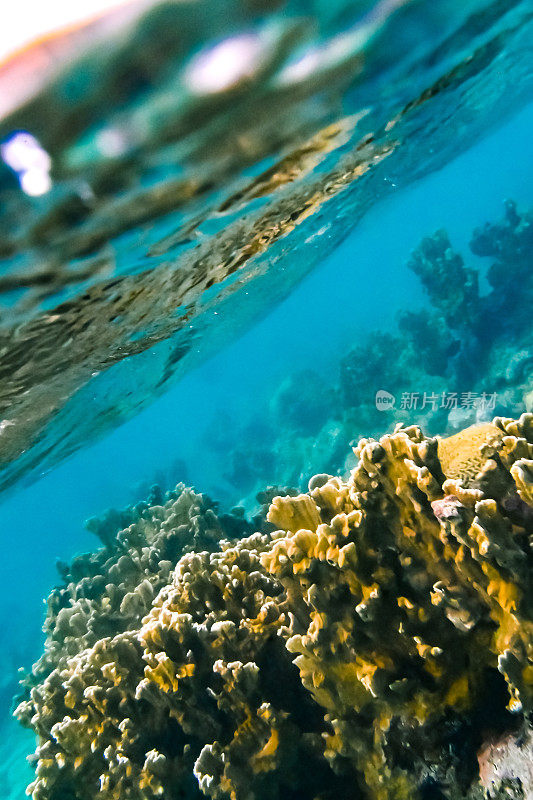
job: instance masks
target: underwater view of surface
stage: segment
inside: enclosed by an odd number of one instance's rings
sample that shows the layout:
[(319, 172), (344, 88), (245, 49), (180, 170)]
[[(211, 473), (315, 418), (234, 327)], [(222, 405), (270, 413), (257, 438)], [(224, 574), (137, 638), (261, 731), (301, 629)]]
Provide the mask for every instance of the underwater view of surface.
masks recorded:
[[(432, 800), (533, 799), (533, 4), (525, 0), (169, 0), (131, 4), (121, 24), (68, 33), (50, 44), (56, 67), (31, 78), (32, 93), (15, 90), (13, 63), (0, 64), (0, 84), (27, 98), (0, 112), (0, 499), (0, 524), (5, 540), (0, 570), (0, 797), (41, 800)], [(35, 47), (17, 55), (36, 73)]]

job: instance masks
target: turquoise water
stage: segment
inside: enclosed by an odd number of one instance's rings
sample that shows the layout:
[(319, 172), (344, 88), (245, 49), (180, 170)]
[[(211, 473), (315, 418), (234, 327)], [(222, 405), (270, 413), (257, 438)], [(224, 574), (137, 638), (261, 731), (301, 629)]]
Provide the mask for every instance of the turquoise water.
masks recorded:
[[(2, 329), (3, 419), (2, 479), (5, 490), (0, 516), (5, 545), (1, 566), (1, 649), (4, 667), (0, 709), (3, 797), (19, 800), (32, 774), (23, 757), (33, 750), (32, 738), (9, 717), (19, 667), (29, 668), (42, 652), (43, 600), (58, 581), (56, 565), (99, 545), (83, 522), (109, 508), (127, 507), (145, 498), (154, 483), (167, 490), (180, 481), (216, 499), (225, 511), (242, 505), (248, 514), (258, 511), (257, 493), (269, 484), (303, 490), (316, 471), (344, 476), (356, 462), (350, 451), (351, 440), (391, 432), (396, 421), (421, 423), (432, 434), (445, 435), (498, 414), (516, 417), (533, 409), (533, 341), (529, 318), (531, 281), (503, 307), (485, 308), (483, 333), (495, 355), (492, 373), (473, 357), (461, 371), (424, 369), (397, 378), (354, 349), (379, 332), (398, 336), (398, 314), (433, 307), (421, 280), (406, 264), (422, 239), (444, 228), (454, 250), (479, 271), (481, 297), (490, 297), (489, 259), (472, 254), (469, 245), (474, 229), (503, 219), (506, 200), (513, 200), (521, 214), (533, 208), (531, 41), (533, 10), (528, 2), (444, 4), (431, 15), (423, 2), (380, 8), (384, 16), (358, 82), (348, 74), (334, 99), (321, 89), (308, 108), (289, 98), (306, 122), (290, 144), (270, 145), (256, 160), (212, 179), (215, 185), (177, 210), (152, 211), (149, 220), (132, 219), (101, 233), (102, 220), (142, 186), (164, 184), (181, 171), (181, 159), (147, 127), (114, 178), (123, 185), (74, 224), (61, 222), (58, 229), (24, 247), (24, 229), (2, 263), (2, 274), (16, 280), (47, 263), (53, 292), (31, 292), (28, 281), (2, 295), (6, 314)], [(309, 172), (263, 197), (236, 202), (232, 212), (213, 211), (294, 145), (320, 128), (367, 110)], [(38, 219), (80, 180), (90, 178), (95, 131), (112, 112), (99, 106), (100, 119), (55, 147), (45, 118), (32, 130), (59, 162), (57, 182), (49, 197), (10, 199)], [(189, 296), (171, 280), (197, 269), (201, 259), (226, 260), (250, 235), (249, 222), (264, 213), (288, 232), (271, 238), (259, 253)], [(367, 172), (331, 192), (291, 227), (286, 208), (299, 209), (313, 179), (320, 194), (330, 172), (340, 182), (356, 144), (371, 131), (377, 131)], [(464, 406), (454, 415), (430, 415), (427, 408), (402, 409), (400, 395), (444, 392), (496, 394), (492, 414)], [(164, 92), (156, 81), (143, 96), (132, 95), (125, 116), (131, 122), (157, 111), (172, 128)], [(228, 155), (215, 152), (185, 163), (187, 176), (214, 168)], [(119, 278), (133, 282), (121, 288), (124, 304), (118, 308), (107, 287), (98, 296), (98, 286)], [(352, 11), (321, 23), (324, 40), (346, 27)], [(239, 104), (230, 95), (219, 111), (223, 136)], [(75, 253), (85, 225), (99, 240), (92, 253)], [(184, 137), (188, 151), (205, 135), (213, 148), (217, 138), (201, 125)], [(381, 390), (396, 395), (395, 408), (378, 412), (375, 394)], [(68, 316), (65, 331), (49, 336), (54, 314)], [(149, 299), (128, 317), (142, 286)], [(348, 390), (348, 366), (364, 376)], [(197, 234), (175, 237), (196, 218)], [(391, 364), (399, 359), (397, 338), (387, 354)], [(67, 279), (66, 274), (87, 267), (89, 277)], [(236, 119), (250, 131), (245, 104)], [(518, 368), (501, 377), (514, 358)], [(222, 231), (236, 231), (225, 245)], [(112, 265), (97, 266), (112, 253)]]

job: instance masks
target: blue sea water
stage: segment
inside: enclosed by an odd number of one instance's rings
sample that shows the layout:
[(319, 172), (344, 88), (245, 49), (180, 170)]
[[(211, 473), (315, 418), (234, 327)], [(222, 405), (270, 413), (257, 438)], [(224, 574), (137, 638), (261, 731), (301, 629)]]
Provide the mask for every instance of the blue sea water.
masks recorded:
[[(406, 265), (411, 252), (423, 237), (445, 227), (454, 248), (464, 254), (468, 263), (475, 260), (467, 248), (473, 229), (502, 217), (504, 200), (513, 199), (522, 210), (533, 207), (533, 151), (531, 147), (533, 104), (524, 101), (512, 109), (446, 157), (444, 163), (410, 181), (384, 169), (379, 179), (387, 185), (382, 197), (372, 203), (357, 225), (342, 238), (333, 233), (327, 211), (306, 233), (308, 240), (331, 241), (313, 269), (304, 269), (288, 291), (279, 291), (275, 302), (264, 304), (252, 320), (220, 349), (192, 359), (190, 369), (132, 418), (108, 430), (100, 440), (86, 445), (59, 463), (39, 461), (33, 471), (33, 483), (12, 486), (0, 506), (0, 529), (5, 540), (0, 568), (0, 641), (4, 681), (0, 688), (0, 768), (3, 797), (19, 800), (32, 773), (22, 756), (33, 749), (31, 734), (21, 732), (8, 714), (19, 665), (28, 668), (42, 651), (43, 600), (57, 580), (56, 559), (69, 563), (74, 555), (96, 547), (95, 539), (82, 525), (88, 517), (139, 501), (153, 482), (166, 488), (181, 480), (216, 499), (227, 509), (240, 504), (252, 509), (255, 484), (248, 476), (248, 467), (229, 469), (227, 453), (269, 447), (272, 428), (264, 425), (281, 384), (301, 370), (313, 370), (326, 388), (338, 380), (339, 365), (346, 353), (373, 331), (395, 331), (398, 312), (429, 305), (419, 281)], [(268, 466), (270, 484), (283, 483), (285, 475), (275, 458)], [(388, 388), (378, 374), (369, 376), (369, 396)], [(382, 433), (392, 429), (394, 418), (383, 413)], [(301, 464), (301, 474), (311, 478), (314, 465)], [(289, 430), (284, 445), (288, 453), (294, 445)], [(233, 308), (223, 306), (213, 314), (234, 314)], [(433, 391), (431, 384), (418, 387), (420, 392)]]
[[(223, 423), (228, 440), (236, 439), (248, 418), (255, 420), (276, 386), (297, 368), (314, 367), (326, 376), (333, 375), (339, 359), (348, 346), (377, 325), (384, 330), (392, 328), (396, 312), (408, 305), (424, 305), (425, 297), (404, 263), (421, 236), (445, 226), (456, 248), (464, 250), (473, 228), (501, 214), (502, 199), (511, 197), (526, 208), (532, 201), (533, 152), (530, 145), (533, 106), (529, 106), (484, 140), (439, 171), (380, 203), (342, 244), (280, 304), (238, 340), (194, 370), (158, 401), (94, 446), (86, 448), (27, 487), (13, 493), (0, 505), (0, 526), (8, 543), (0, 565), (2, 624), (2, 647), (11, 657), (12, 669), (36, 659), (42, 647), (40, 629), (44, 599), (57, 579), (55, 560), (69, 561), (75, 554), (95, 547), (94, 537), (83, 528), (83, 521), (109, 507), (121, 507), (141, 499), (146, 488), (162, 474), (164, 481), (183, 480), (215, 498), (222, 497), (228, 508), (241, 502), (242, 488), (224, 480), (224, 457), (209, 446), (209, 431)], [(28, 748), (32, 735), (20, 733), (3, 708), (5, 728)], [(20, 780), (29, 778), (30, 770), (20, 769)], [(383, 432), (390, 429), (390, 420), (384, 419)], [(21, 796), (16, 785), (9, 798)], [(376, 375), (376, 390), (382, 386)]]

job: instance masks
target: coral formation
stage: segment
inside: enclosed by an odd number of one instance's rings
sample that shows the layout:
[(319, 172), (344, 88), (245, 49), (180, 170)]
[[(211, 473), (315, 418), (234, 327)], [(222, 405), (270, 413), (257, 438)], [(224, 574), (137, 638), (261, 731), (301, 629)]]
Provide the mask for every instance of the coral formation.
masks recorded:
[(142, 618), (149, 610), (160, 589), (168, 583), (175, 564), (184, 553), (199, 550), (211, 551), (217, 549), (221, 539), (228, 536), (241, 536), (252, 529), (244, 518), (234, 515), (217, 515), (215, 506), (210, 499), (178, 484), (175, 490), (163, 494), (155, 485), (147, 501), (122, 511), (110, 510), (100, 519), (92, 518), (85, 525), (103, 542), (104, 548), (96, 552), (77, 556), (70, 566), (59, 562), (57, 566), (64, 584), (53, 590), (48, 599), (44, 631), (46, 635), (45, 652), (25, 681), (28, 691), (37, 680), (42, 680), (52, 669), (64, 665), (68, 658), (94, 645), (103, 638), (113, 636), (138, 626)]
[[(216, 543), (223, 526), (213, 523), (195, 530), (199, 497), (183, 490), (165, 506), (147, 506), (141, 534), (157, 544), (162, 557), (167, 537), (173, 538), (172, 504), (186, 504), (180, 545), (172, 544), (175, 567), (156, 597), (143, 590), (147, 580), (137, 571), (138, 591), (124, 585), (122, 598), (139, 596), (128, 630), (97, 632), (90, 641), (80, 629), (71, 634), (79, 643), (48, 650), (50, 673), (38, 679), (16, 714), (38, 734), (36, 778), (30, 789), (35, 800), (111, 798), (210, 798), (218, 800), (333, 800), (480, 797), (478, 754), (485, 738), (525, 732), (533, 701), (532, 517), (533, 415), (524, 413), (519, 419), (495, 418), (491, 424), (464, 430), (450, 457), (450, 441), (425, 437), (417, 426), (402, 427), (378, 440), (362, 439), (356, 449), (358, 462), (347, 481), (323, 473), (314, 477), (306, 494), (272, 497), (267, 518), (273, 529)], [(101, 609), (111, 594), (104, 580), (88, 582), (77, 572), (78, 585), (92, 586), (91, 602)], [(68, 584), (68, 615), (78, 602), (74, 584)], [(128, 542), (136, 522), (115, 538)], [(81, 570), (91, 570), (92, 558), (77, 563)], [(201, 550), (182, 553), (188, 544)]]
[[(342, 355), (337, 374), (333, 373), (331, 361), (304, 371), (296, 370), (273, 394), (269, 409), (262, 410), (261, 423), (270, 430), (268, 455), (246, 432), (259, 422), (255, 421), (242, 429), (242, 445), (232, 453), (232, 466), (225, 465), (227, 478), (239, 488), (246, 502), (267, 479), (303, 488), (313, 471), (321, 470), (344, 475), (353, 465), (353, 458), (345, 459), (349, 441), (362, 435), (379, 435), (386, 423), (418, 421), (428, 433), (456, 431), (472, 423), (486, 422), (497, 413), (509, 416), (533, 410), (533, 351), (531, 343), (530, 307), (533, 300), (533, 217), (531, 212), (520, 212), (512, 201), (506, 201), (503, 222), (487, 224), (474, 231), (470, 246), (473, 254), (492, 261), (486, 271), (468, 264), (452, 247), (448, 235), (442, 230), (422, 240), (406, 264), (422, 282), (430, 307), (399, 311), (397, 330), (389, 332), (375, 330)], [(375, 405), (376, 391), (386, 389), (396, 400), (387, 415)], [(247, 480), (239, 483), (244, 470)]]
[[(482, 396), (495, 396), (498, 408), (507, 413), (519, 413), (525, 408), (531, 410), (528, 394), (531, 390), (531, 357), (530, 324), (527, 311), (533, 292), (531, 265), (533, 218), (531, 212), (519, 212), (513, 202), (507, 200), (503, 222), (496, 224), (488, 224), (474, 231), (470, 246), (473, 253), (479, 257), (495, 259), (486, 274), (490, 291), (478, 292), (478, 284), (484, 279), (484, 271), (465, 265), (463, 258), (452, 249), (448, 236), (442, 231), (424, 239), (413, 253), (407, 265), (421, 280), (430, 303), (430, 309), (402, 311), (399, 318), (399, 335), (371, 335), (369, 342), (346, 356), (341, 367), (342, 400), (346, 407), (353, 407), (376, 363), (383, 384), (400, 399), (405, 392), (419, 392), (416, 406), (397, 409), (397, 419), (406, 422), (401, 412), (415, 411), (428, 428), (436, 431), (445, 429), (450, 412), (464, 411), (462, 422), (488, 421), (491, 410), (479, 406)], [(455, 392), (455, 399), (446, 405), (430, 401), (425, 404), (420, 394), (427, 387), (438, 396), (441, 391)], [(357, 408), (358, 419), (365, 420), (370, 430), (374, 428), (379, 417), (364, 407)], [(399, 356), (395, 359), (387, 358), (391, 350)], [(371, 368), (365, 369), (370, 357), (372, 361)]]
[(479, 302), (478, 281), (478, 274), (476, 270), (466, 267), (461, 256), (453, 251), (446, 231), (440, 229), (431, 237), (425, 238), (414, 252), (408, 266), (420, 279), (434, 307), (442, 316), (448, 329), (453, 330), (459, 326), (468, 330), (472, 328), (477, 315), (477, 306)]
[[(444, 466), (439, 461), (439, 441), (425, 439), (415, 426), (375, 441), (361, 440), (357, 449), (359, 463), (347, 484), (336, 478), (296, 500), (277, 498), (271, 508), (268, 519), (294, 535), (277, 540), (262, 561), (286, 585), (291, 609), (298, 620), (286, 645), (296, 656), (303, 684), (328, 713), (332, 731), (326, 739), (326, 756), (331, 762), (348, 760), (364, 777), (373, 798), (414, 797), (416, 786), (426, 777), (416, 773), (432, 764), (438, 775), (434, 754), (448, 731), (450, 747), (459, 727), (461, 714), (486, 701), (487, 671), (497, 667), (507, 679), (510, 709), (530, 708), (533, 688), (533, 621), (531, 615), (531, 565), (518, 534), (499, 506), (533, 451), (533, 418), (525, 415), (517, 426), (509, 420), (496, 420), (494, 425), (465, 430), (456, 471), (468, 479), (443, 479)], [(454, 768), (453, 759), (439, 765), (441, 783), (446, 784)], [(470, 466), (477, 458), (479, 465), (476, 481)], [(305, 619), (308, 628), (302, 634), (299, 629)]]
[(465, 484), (470, 480), (474, 480), (482, 467), (483, 461), (482, 445), (501, 440), (503, 436), (502, 430), (492, 423), (485, 423), (471, 426), (451, 436), (439, 439), (438, 444), (438, 455), (442, 470), (448, 479), (461, 479)]

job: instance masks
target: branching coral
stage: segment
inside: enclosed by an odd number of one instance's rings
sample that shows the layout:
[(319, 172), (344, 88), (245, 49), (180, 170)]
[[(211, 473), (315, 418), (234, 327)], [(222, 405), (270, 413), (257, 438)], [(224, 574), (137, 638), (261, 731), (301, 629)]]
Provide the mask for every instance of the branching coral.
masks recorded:
[(32, 788), (34, 798), (155, 798), (192, 798), (206, 795), (213, 798), (296, 797), (312, 775), (316, 784), (339, 786), (343, 781), (332, 774), (319, 753), (321, 714), (300, 684), (282, 638), (275, 635), (282, 622), (287, 622), (282, 586), (261, 568), (260, 553), (270, 545), (270, 536), (257, 534), (233, 547), (226, 543), (218, 554), (194, 553), (181, 557), (172, 583), (160, 593), (139, 631), (100, 640), (95, 646), (70, 658), (32, 691), (31, 700), (21, 705), (18, 715), (31, 723), (41, 738), (36, 780)]
[(142, 618), (149, 610), (155, 595), (169, 582), (172, 570), (182, 554), (197, 549), (214, 550), (224, 536), (242, 535), (251, 529), (244, 519), (228, 515), (217, 516), (215, 507), (210, 499), (180, 485), (164, 496), (155, 486), (149, 503), (139, 503), (135, 507), (120, 511), (110, 510), (100, 519), (89, 519), (86, 526), (100, 538), (105, 547), (95, 553), (78, 556), (71, 565), (57, 564), (64, 583), (50, 593), (44, 630), (46, 635), (45, 652), (25, 681), (28, 688), (38, 679), (42, 679), (54, 667), (63, 666), (68, 658), (95, 644), (100, 640), (138, 627)]
[[(378, 442), (362, 440), (357, 449), (360, 462), (347, 485), (337, 478), (296, 501), (306, 509), (307, 523), (293, 499), (278, 498), (271, 507), (268, 519), (292, 534), (277, 540), (262, 562), (285, 585), (291, 608), (299, 609), (286, 646), (295, 653), (303, 684), (327, 711), (332, 732), (326, 739), (326, 756), (333, 763), (348, 759), (356, 771), (362, 771), (374, 798), (415, 797), (417, 783), (436, 774), (444, 785), (459, 765), (435, 756), (447, 737), (450, 745), (464, 723), (460, 721), (486, 699), (488, 674), (497, 667), (507, 680), (510, 708), (530, 707), (533, 689), (533, 629), (530, 586), (531, 562), (521, 540), (522, 530), (513, 525), (505, 512), (505, 501), (523, 468), (523, 455), (533, 453), (532, 417), (524, 416), (518, 425), (507, 420), (465, 431), (451, 471), (467, 480), (445, 478), (438, 454), (449, 443), (425, 439), (417, 427), (400, 430)], [(480, 470), (473, 481), (472, 465), (477, 458)], [(295, 533), (294, 514), (304, 523)]]
[(439, 230), (433, 236), (425, 238), (413, 253), (408, 266), (420, 279), (434, 306), (441, 314), (448, 327), (453, 330), (459, 326), (469, 328), (475, 323), (479, 301), (478, 284), (478, 275), (476, 270), (466, 267), (461, 256), (452, 249), (448, 236), (444, 230)]
[[(177, 798), (209, 797), (215, 800), (317, 800), (336, 797), (397, 800), (427, 797), (428, 786), (444, 798), (479, 796), (477, 754), (484, 734), (519, 730), (533, 706), (532, 510), (533, 415), (524, 414), (519, 420), (496, 418), (492, 424), (465, 430), (459, 440), (426, 438), (418, 427), (400, 428), (377, 441), (363, 438), (356, 449), (358, 464), (347, 481), (324, 474), (316, 477), (305, 495), (273, 497), (267, 520), (279, 529), (221, 543), (218, 551), (185, 552), (138, 627), (88, 643), (81, 634), (79, 647), (64, 655), (19, 708), (18, 716), (39, 734), (37, 774), (31, 789), (35, 800)], [(164, 541), (164, 524), (153, 523)]]

